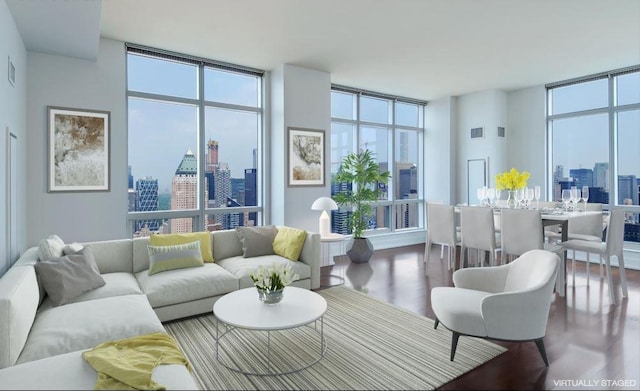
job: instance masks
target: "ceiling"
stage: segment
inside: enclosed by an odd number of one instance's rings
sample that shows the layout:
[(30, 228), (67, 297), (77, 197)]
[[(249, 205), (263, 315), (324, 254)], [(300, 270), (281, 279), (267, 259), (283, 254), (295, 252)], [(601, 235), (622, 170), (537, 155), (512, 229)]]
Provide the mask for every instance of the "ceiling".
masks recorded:
[[(100, 1), (60, 0), (21, 1), (6, 0), (28, 49), (69, 55), (70, 47), (83, 42), (97, 53), (98, 41), (93, 30), (99, 27), (99, 36), (252, 67), (269, 70), (286, 63), (329, 72), (333, 83), (413, 98), (429, 100), (445, 96), (456, 96), (488, 89), (513, 90), (640, 64), (640, 0), (404, 0), (104, 0)], [(101, 5), (101, 15), (94, 15), (87, 4)], [(27, 16), (36, 13), (49, 15), (50, 22)], [(75, 9), (77, 14), (62, 12), (65, 8)]]

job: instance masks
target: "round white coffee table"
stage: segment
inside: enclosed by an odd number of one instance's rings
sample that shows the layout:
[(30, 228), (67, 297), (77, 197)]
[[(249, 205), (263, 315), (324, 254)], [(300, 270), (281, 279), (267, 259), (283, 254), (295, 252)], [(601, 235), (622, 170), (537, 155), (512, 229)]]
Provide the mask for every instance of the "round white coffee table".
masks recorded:
[[(323, 318), (327, 308), (326, 300), (321, 296), (309, 290), (293, 287), (285, 287), (282, 302), (275, 304), (265, 304), (259, 301), (257, 289), (253, 288), (242, 289), (225, 295), (214, 303), (213, 312), (216, 319), (216, 360), (229, 369), (240, 373), (263, 376), (288, 374), (307, 368), (316, 363), (324, 356), (327, 346), (323, 330)], [(308, 324), (320, 339), (320, 348), (318, 353), (311, 362), (298, 366), (277, 370), (273, 368), (272, 359), (271, 332), (275, 332), (295, 328), (307, 326)], [(265, 332), (267, 340), (266, 349), (265, 371), (260, 371), (241, 368), (238, 364), (238, 360), (229, 360), (231, 364), (222, 359), (220, 353), (222, 339), (238, 329)], [(226, 326), (222, 333), (220, 329), (221, 324)], [(231, 356), (233, 352), (225, 351), (227, 355)], [(243, 354), (247, 352), (237, 352)]]

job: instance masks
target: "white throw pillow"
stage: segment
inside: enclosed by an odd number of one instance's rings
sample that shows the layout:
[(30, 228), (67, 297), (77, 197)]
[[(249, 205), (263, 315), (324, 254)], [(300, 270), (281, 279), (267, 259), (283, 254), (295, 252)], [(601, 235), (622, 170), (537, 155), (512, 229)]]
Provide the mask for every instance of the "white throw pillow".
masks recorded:
[(53, 259), (62, 257), (64, 254), (63, 249), (64, 251), (65, 243), (59, 236), (55, 235), (51, 235), (46, 239), (40, 240), (38, 248), (38, 255), (40, 261), (47, 261)]

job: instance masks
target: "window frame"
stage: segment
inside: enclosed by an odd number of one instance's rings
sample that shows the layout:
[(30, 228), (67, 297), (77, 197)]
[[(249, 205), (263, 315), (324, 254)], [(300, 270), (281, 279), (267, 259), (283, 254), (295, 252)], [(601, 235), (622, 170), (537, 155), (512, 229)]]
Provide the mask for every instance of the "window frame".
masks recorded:
[[(582, 117), (586, 116), (606, 114), (608, 119), (608, 151), (609, 177), (608, 181), (609, 191), (609, 203), (604, 205), (605, 210), (613, 207), (621, 208), (631, 213), (640, 213), (640, 205), (623, 205), (618, 202), (619, 195), (618, 182), (619, 173), (618, 154), (618, 141), (619, 134), (617, 120), (619, 114), (624, 112), (640, 110), (640, 102), (621, 105), (617, 105), (617, 77), (628, 74), (640, 74), (640, 65), (589, 76), (546, 85), (546, 122), (547, 178), (548, 191), (547, 196), (553, 198), (554, 171), (553, 150), (553, 121), (558, 120)], [(586, 83), (606, 78), (608, 84), (607, 95), (607, 107), (554, 114), (552, 110), (553, 104), (553, 89), (575, 84)]]
[[(427, 102), (398, 97), (369, 91), (359, 90), (343, 86), (332, 85), (331, 93), (351, 94), (354, 101), (353, 113), (355, 117), (351, 119), (331, 116), (332, 131), (332, 144), (334, 140), (333, 133), (333, 125), (337, 124), (351, 127), (352, 131), (351, 137), (352, 141), (351, 152), (357, 152), (361, 147), (362, 128), (378, 129), (387, 127), (387, 138), (388, 142), (386, 146), (389, 164), (387, 170), (391, 172), (391, 178), (387, 187), (387, 199), (368, 203), (374, 208), (389, 208), (382, 214), (389, 219), (389, 226), (387, 227), (366, 230), (368, 236), (399, 233), (421, 230), (425, 229), (424, 212), (424, 171), (425, 157), (424, 138), (426, 133), (425, 128), (424, 113)], [(399, 131), (405, 131), (416, 132), (418, 137), (418, 145), (416, 166), (418, 170), (417, 177), (417, 195), (415, 199), (395, 198), (396, 187), (400, 185), (395, 178), (396, 164), (401, 162), (396, 161), (396, 140)], [(377, 122), (361, 120), (361, 107), (360, 103), (362, 98), (386, 99), (388, 103), (389, 118), (387, 122)], [(396, 103), (417, 105), (417, 126), (400, 125), (396, 123)], [(416, 209), (415, 217), (416, 221), (415, 226), (407, 227), (396, 227), (398, 219), (398, 209), (404, 205), (415, 205)], [(332, 152), (335, 147), (331, 144)], [(330, 165), (337, 163), (332, 161)]]
[[(256, 225), (264, 224), (265, 186), (265, 165), (264, 161), (266, 129), (265, 116), (265, 71), (224, 62), (181, 54), (134, 44), (126, 43), (125, 48), (125, 69), (127, 82), (126, 91), (127, 119), (129, 114), (129, 103), (131, 98), (156, 101), (173, 104), (182, 104), (195, 106), (197, 110), (197, 140), (198, 178), (197, 182), (198, 202), (198, 208), (183, 210), (167, 210), (147, 212), (127, 212), (127, 228), (129, 237), (134, 237), (136, 221), (154, 219), (169, 220), (179, 218), (192, 218), (192, 232), (206, 231), (207, 215), (215, 213), (227, 214), (242, 213), (256, 213)], [(256, 206), (213, 208), (208, 207), (205, 195), (205, 153), (206, 137), (205, 120), (207, 108), (215, 108), (254, 113), (258, 115), (257, 144), (257, 174), (256, 183), (257, 189)], [(193, 65), (197, 67), (197, 87), (196, 98), (191, 98), (129, 90), (128, 76), (128, 63), (129, 54), (144, 56), (161, 60), (179, 62)], [(236, 73), (253, 75), (258, 78), (256, 106), (249, 106), (205, 100), (205, 72), (206, 68), (210, 68)], [(127, 140), (128, 138), (128, 119), (127, 121)]]

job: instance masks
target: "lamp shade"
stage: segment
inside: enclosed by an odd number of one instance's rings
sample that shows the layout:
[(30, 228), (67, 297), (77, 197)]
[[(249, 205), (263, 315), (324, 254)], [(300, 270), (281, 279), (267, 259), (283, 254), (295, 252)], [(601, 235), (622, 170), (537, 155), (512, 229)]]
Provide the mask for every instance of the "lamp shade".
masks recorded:
[(328, 197), (320, 197), (314, 201), (311, 207), (312, 210), (337, 210), (338, 206), (334, 200)]

